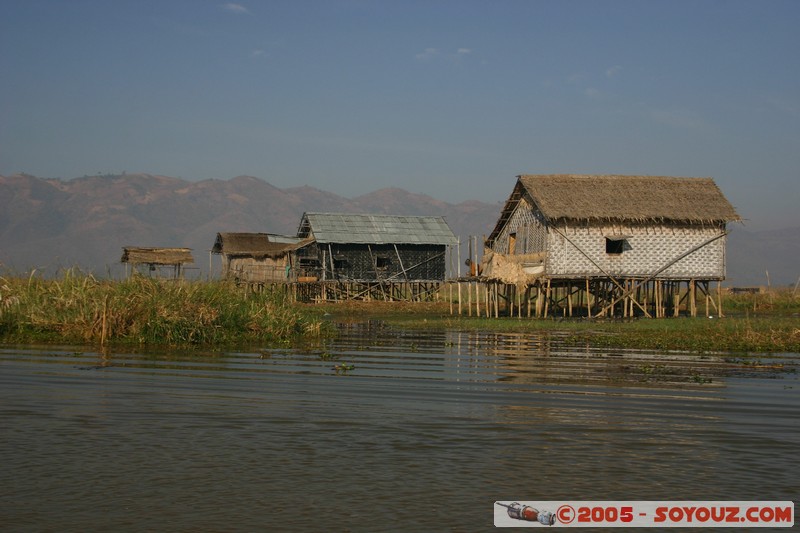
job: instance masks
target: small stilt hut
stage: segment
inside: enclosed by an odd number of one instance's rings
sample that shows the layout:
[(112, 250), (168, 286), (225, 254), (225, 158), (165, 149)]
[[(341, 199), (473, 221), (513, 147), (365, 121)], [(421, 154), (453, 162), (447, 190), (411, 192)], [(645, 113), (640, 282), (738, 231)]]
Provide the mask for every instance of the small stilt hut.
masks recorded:
[[(151, 276), (155, 275), (177, 279), (184, 278), (184, 265), (194, 263), (190, 248), (137, 247), (128, 246), (123, 248), (123, 254), (120, 261), (126, 264), (126, 277), (135, 272)], [(169, 275), (164, 275), (163, 269), (168, 271)]]
[(222, 259), (222, 274), (224, 278), (233, 279), (239, 282), (258, 285), (277, 283), (287, 283), (293, 281), (294, 275), (293, 267), (294, 263), (293, 253), (307, 242), (300, 238), (266, 233), (224, 233), (217, 234), (211, 253), (220, 255)]

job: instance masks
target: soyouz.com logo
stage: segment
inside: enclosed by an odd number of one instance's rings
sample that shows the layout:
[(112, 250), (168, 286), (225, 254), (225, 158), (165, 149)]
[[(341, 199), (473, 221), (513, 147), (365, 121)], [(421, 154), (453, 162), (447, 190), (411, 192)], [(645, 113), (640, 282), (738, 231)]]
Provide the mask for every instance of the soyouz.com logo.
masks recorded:
[(792, 527), (794, 523), (794, 503), (790, 501), (534, 501), (526, 502), (516, 501), (508, 502), (496, 501), (494, 507), (494, 526), (499, 527), (719, 527)]

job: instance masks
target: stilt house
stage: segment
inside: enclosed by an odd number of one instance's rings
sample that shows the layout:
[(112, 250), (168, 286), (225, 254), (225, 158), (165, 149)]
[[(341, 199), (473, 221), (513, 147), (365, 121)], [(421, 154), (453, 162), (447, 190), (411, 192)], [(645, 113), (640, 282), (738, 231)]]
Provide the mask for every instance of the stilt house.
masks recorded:
[(224, 278), (229, 278), (248, 283), (283, 283), (292, 281), (293, 253), (304, 244), (300, 238), (264, 233), (218, 233), (210, 253), (222, 255), (222, 274)]
[[(585, 288), (586, 297), (592, 305), (600, 302), (602, 312), (613, 311), (615, 304), (630, 299), (630, 310), (642, 311), (649, 316), (642, 302), (652, 305), (658, 297), (656, 282), (690, 283), (693, 291), (697, 282), (702, 282), (707, 293), (708, 281), (723, 281), (726, 270), (726, 224), (741, 219), (711, 178), (688, 178), (606, 175), (520, 175), (495, 227), (487, 240), (483, 266), (485, 277), (522, 287), (568, 287), (566, 293), (571, 295), (580, 288)], [(548, 303), (562, 308), (565, 302), (553, 298)]]
[(123, 254), (120, 261), (132, 267), (131, 271), (126, 270), (128, 276), (133, 272), (150, 275), (159, 275), (161, 270), (166, 267), (170, 273), (168, 277), (175, 279), (182, 278), (184, 273), (184, 265), (194, 263), (190, 248), (139, 247), (123, 247)]
[(316, 280), (416, 282), (441, 281), (445, 279), (447, 262), (446, 257), (447, 247), (458, 242), (443, 217), (433, 216), (404, 216), (352, 214), (304, 213), (296, 236), (301, 239), (312, 239), (312, 244), (297, 250), (297, 265), (299, 276)]

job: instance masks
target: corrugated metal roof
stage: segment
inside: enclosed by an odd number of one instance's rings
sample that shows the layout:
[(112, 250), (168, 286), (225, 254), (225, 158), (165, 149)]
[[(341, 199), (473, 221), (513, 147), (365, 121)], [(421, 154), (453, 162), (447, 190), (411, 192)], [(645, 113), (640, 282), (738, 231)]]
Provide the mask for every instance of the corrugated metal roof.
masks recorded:
[(458, 241), (442, 216), (404, 216), (357, 214), (305, 213), (298, 232), (299, 237), (313, 236), (320, 243), (388, 244), (422, 244), (455, 245)]

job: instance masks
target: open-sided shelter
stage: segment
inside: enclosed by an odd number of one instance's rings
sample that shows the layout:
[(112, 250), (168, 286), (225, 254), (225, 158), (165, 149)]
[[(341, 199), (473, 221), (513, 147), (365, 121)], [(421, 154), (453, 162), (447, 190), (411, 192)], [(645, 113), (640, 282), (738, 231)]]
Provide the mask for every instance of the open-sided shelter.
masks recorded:
[(121, 262), (132, 266), (134, 271), (150, 274), (157, 273), (164, 267), (171, 268), (171, 277), (176, 278), (182, 278), (184, 265), (194, 263), (190, 248), (139, 247), (128, 246), (123, 248), (123, 254), (121, 258)]

